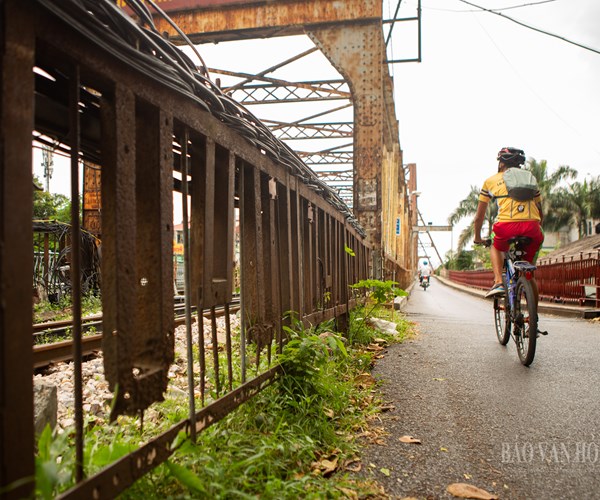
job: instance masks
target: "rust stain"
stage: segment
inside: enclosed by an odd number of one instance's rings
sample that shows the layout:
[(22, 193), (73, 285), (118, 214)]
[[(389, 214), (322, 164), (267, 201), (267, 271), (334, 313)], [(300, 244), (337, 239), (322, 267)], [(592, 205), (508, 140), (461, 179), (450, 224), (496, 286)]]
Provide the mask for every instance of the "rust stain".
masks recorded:
[[(223, 5), (222, 9), (191, 8), (185, 11), (171, 13), (172, 18), (183, 30), (187, 35), (227, 31), (262, 28), (285, 27), (307, 24), (342, 22), (381, 18), (382, 14), (381, 0), (304, 0), (302, 1), (282, 1), (248, 5), (244, 3)], [(167, 31), (170, 35), (177, 36), (172, 27), (163, 20), (156, 19), (157, 26), (160, 31)]]

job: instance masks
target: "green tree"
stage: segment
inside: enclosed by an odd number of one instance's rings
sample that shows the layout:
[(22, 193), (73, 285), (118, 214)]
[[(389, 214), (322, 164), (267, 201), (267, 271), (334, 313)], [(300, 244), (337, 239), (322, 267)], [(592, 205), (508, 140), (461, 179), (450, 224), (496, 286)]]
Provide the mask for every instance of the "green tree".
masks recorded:
[[(467, 245), (474, 235), (474, 226), (473, 219), (477, 210), (480, 187), (472, 185), (469, 193), (466, 198), (461, 201), (456, 209), (449, 215), (448, 222), (451, 225), (455, 225), (461, 220), (466, 217), (470, 217), (472, 222), (463, 230), (459, 236), (457, 247), (459, 253), (466, 248)], [(484, 226), (484, 235), (486, 232), (485, 228), (487, 227), (487, 234), (491, 233), (491, 229), (494, 221), (497, 215), (497, 204), (491, 202), (487, 207)]]
[(600, 177), (596, 177), (582, 182), (574, 182), (565, 187), (558, 188), (552, 195), (553, 201), (553, 208), (556, 220), (562, 222), (561, 227), (568, 224), (577, 227), (580, 238), (586, 236), (586, 220), (600, 217)]
[[(56, 220), (68, 223), (70, 222), (70, 208), (71, 206), (69, 198), (61, 194), (54, 194), (44, 191), (35, 190), (33, 198), (33, 220)], [(39, 181), (36, 176), (34, 179), (35, 183), (39, 185)]]
[(558, 194), (559, 189), (559, 185), (563, 182), (577, 177), (577, 171), (569, 166), (560, 166), (550, 174), (546, 160), (542, 160), (538, 162), (532, 157), (527, 163), (527, 168), (533, 173), (537, 180), (542, 200), (542, 209), (544, 216), (542, 226), (545, 231), (556, 231), (568, 224), (568, 218), (558, 207), (562, 206), (562, 194)]
[[(553, 172), (549, 171), (546, 160), (537, 161), (532, 157), (527, 163), (527, 167), (536, 177), (542, 198), (542, 208), (544, 215), (543, 228), (548, 231), (557, 230), (569, 222), (569, 216), (563, 211), (556, 208), (564, 206), (564, 194), (556, 187), (563, 181), (577, 177), (577, 171), (568, 166), (561, 166)], [(455, 225), (465, 217), (471, 217), (471, 222), (460, 234), (457, 246), (459, 252), (467, 247), (474, 235), (473, 219), (476, 213), (480, 188), (476, 186), (471, 186), (471, 190), (468, 195), (450, 215), (448, 219), (449, 224)], [(497, 214), (497, 203), (489, 203), (486, 215), (483, 234), (490, 233)]]

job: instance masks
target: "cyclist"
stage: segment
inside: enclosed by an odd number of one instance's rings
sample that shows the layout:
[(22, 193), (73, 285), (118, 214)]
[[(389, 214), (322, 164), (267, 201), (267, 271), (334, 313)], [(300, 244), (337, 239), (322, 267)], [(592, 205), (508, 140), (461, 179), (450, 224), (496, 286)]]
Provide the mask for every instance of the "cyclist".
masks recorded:
[[(543, 218), (539, 189), (530, 201), (518, 201), (508, 196), (508, 192), (504, 179), (504, 172), (512, 168), (520, 168), (525, 161), (525, 155), (523, 150), (506, 146), (497, 153), (498, 172), (485, 181), (480, 192), (476, 215), (474, 221), (474, 244), (482, 244), (481, 232), (487, 207), (491, 201), (496, 200), (498, 204), (498, 214), (497, 219), (492, 228), (491, 260), (494, 276), (494, 284), (485, 297), (504, 294), (505, 290), (502, 281), (503, 253), (509, 250), (508, 240), (517, 236), (527, 236), (532, 240), (525, 248), (524, 259), (534, 264), (539, 249), (544, 239), (541, 225)], [(536, 301), (538, 296), (536, 284), (533, 280)]]
[(431, 266), (427, 260), (424, 260), (420, 262), (419, 266), (419, 270), (418, 274), (420, 283), (422, 282), (424, 276), (429, 277), (431, 276), (432, 270)]

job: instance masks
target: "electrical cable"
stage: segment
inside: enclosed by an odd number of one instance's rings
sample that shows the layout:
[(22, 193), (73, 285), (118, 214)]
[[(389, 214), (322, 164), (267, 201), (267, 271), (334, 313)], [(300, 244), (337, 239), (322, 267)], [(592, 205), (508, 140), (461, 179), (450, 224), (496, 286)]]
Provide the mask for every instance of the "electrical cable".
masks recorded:
[(275, 137), (270, 129), (249, 111), (223, 92), (210, 80), (207, 68), (201, 56), (188, 38), (153, 0), (144, 0), (173, 27), (192, 49), (201, 65), (197, 67), (191, 58), (162, 36), (157, 30), (148, 6), (139, 0), (124, 0), (139, 19), (137, 23), (122, 9), (110, 0), (36, 0), (38, 4), (102, 49), (109, 53), (131, 68), (173, 90), (194, 100), (200, 107), (237, 132), (275, 162), (283, 165), (309, 187), (317, 192), (330, 204), (339, 210), (361, 236), (366, 236), (364, 229), (360, 226), (349, 208), (334, 189), (323, 182), (300, 158), (290, 147)]
[(472, 3), (466, 0), (458, 0), (458, 1), (479, 9), (499, 16), (503, 18), (511, 21), (519, 25), (540, 33), (556, 38), (584, 49), (595, 53), (600, 54), (600, 50), (595, 49), (577, 42), (570, 40), (564, 37), (535, 27), (505, 15), (500, 12), (482, 7), (478, 5)]

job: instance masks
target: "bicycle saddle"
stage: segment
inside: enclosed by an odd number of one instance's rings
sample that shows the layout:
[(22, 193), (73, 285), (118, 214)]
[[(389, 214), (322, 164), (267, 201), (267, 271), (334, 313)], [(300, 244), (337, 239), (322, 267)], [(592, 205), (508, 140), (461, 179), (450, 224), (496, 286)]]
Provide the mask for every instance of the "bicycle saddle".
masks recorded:
[(517, 236), (508, 240), (509, 245), (510, 244), (514, 244), (517, 246), (524, 246), (530, 243), (533, 240), (529, 237), (525, 236)]

